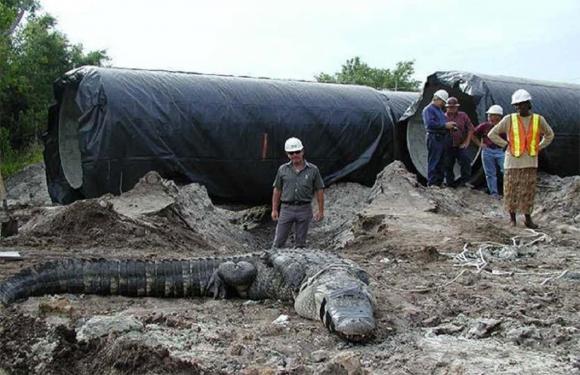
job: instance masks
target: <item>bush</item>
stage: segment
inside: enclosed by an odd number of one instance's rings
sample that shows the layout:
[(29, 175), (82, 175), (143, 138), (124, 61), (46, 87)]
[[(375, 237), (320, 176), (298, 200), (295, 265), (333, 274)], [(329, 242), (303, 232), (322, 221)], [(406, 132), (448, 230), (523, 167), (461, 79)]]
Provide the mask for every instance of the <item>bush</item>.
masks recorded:
[(0, 147), (2, 147), (2, 155), (0, 169), (3, 178), (6, 178), (18, 172), (30, 164), (34, 164), (43, 161), (43, 146), (39, 143), (35, 143), (26, 148), (21, 151), (15, 151), (10, 147), (9, 140), (6, 139), (5, 134), (6, 134), (5, 129), (0, 129)]

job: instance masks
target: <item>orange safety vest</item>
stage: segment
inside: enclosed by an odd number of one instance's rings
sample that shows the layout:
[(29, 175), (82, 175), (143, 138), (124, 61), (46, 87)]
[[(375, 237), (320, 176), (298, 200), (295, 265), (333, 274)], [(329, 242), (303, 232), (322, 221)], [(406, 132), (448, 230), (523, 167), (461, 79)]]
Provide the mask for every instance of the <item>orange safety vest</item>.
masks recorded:
[(526, 133), (521, 117), (516, 112), (511, 115), (511, 124), (509, 134), (509, 149), (511, 154), (515, 157), (520, 157), (525, 150), (530, 156), (535, 157), (538, 153), (538, 148), (540, 140), (540, 116), (537, 114), (532, 114), (531, 123)]

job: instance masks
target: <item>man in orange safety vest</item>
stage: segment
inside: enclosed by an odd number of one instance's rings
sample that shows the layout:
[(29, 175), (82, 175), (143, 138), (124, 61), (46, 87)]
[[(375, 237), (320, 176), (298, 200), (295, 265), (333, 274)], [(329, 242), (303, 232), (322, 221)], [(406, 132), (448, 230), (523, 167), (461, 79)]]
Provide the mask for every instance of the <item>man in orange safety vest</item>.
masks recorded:
[[(531, 217), (536, 189), (537, 179), (538, 157), (540, 151), (551, 143), (554, 137), (553, 131), (543, 116), (532, 112), (532, 98), (529, 92), (523, 89), (517, 89), (512, 96), (512, 103), (518, 112), (505, 116), (488, 134), (488, 138), (496, 144), (502, 147), (507, 147), (504, 163), (505, 174), (504, 179), (504, 204), (510, 215), (511, 225), (516, 226), (516, 213), (525, 214), (525, 226), (534, 229), (538, 227), (533, 221)], [(507, 141), (500, 136), (500, 134), (507, 134)]]

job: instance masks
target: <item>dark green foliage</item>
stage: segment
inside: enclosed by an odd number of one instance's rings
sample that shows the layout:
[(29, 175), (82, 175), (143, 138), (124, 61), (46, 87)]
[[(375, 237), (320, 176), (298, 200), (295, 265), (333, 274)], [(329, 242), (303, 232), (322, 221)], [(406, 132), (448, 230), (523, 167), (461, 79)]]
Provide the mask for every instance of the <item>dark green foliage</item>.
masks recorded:
[(360, 57), (355, 57), (346, 61), (341, 71), (331, 75), (326, 73), (321, 73), (314, 78), (319, 82), (346, 84), (354, 84), (373, 87), (377, 89), (383, 89), (399, 91), (418, 91), (420, 82), (413, 79), (414, 69), (414, 61), (406, 61), (398, 62), (395, 70), (377, 68), (373, 68), (361, 61)]
[(26, 152), (31, 145), (38, 144), (40, 137), (45, 130), (48, 106), (52, 103), (52, 82), (70, 69), (83, 65), (101, 65), (109, 60), (105, 51), (84, 52), (82, 45), (72, 45), (64, 34), (56, 29), (57, 22), (55, 18), (45, 13), (40, 13), (37, 0), (1, 0), (0, 5), (0, 145), (3, 159), (9, 159)]

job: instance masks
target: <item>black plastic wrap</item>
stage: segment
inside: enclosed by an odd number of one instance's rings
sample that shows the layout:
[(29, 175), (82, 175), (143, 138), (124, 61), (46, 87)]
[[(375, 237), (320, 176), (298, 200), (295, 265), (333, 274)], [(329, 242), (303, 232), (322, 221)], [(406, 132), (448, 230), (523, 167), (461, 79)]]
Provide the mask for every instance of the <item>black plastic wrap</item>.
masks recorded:
[[(424, 176), (426, 175), (426, 158), (425, 133), (421, 118), (421, 111), (431, 100), (434, 92), (441, 88), (447, 90), (451, 96), (457, 96), (461, 105), (460, 110), (465, 111), (475, 125), (486, 120), (486, 109), (495, 104), (501, 105), (506, 115), (515, 111), (511, 103), (511, 95), (518, 89), (524, 89), (531, 93), (533, 111), (544, 116), (554, 131), (555, 138), (552, 144), (540, 153), (539, 168), (549, 173), (565, 176), (580, 174), (580, 85), (568, 84), (501, 76), (494, 76), (455, 71), (433, 73), (427, 79), (420, 99), (409, 108), (401, 119), (402, 126), (406, 126), (406, 144), (410, 159), (418, 172)], [(479, 154), (473, 145), (470, 151), (475, 158)], [(474, 159), (474, 164), (479, 168), (479, 163)]]
[(395, 125), (393, 133), (394, 135), (394, 140), (393, 151), (395, 155), (395, 159), (404, 161), (409, 159), (405, 139), (405, 126), (399, 125), (399, 121), (409, 107), (419, 99), (420, 95), (418, 92), (406, 92), (382, 91), (384, 95), (388, 98), (389, 108), (391, 115), (395, 120)]
[[(304, 142), (306, 159), (319, 166), (326, 185), (342, 179), (372, 184), (378, 172), (394, 158), (393, 136), (394, 122), (387, 95), (368, 87), (209, 75), (190, 73), (90, 67), (83, 67), (66, 74), (54, 84), (56, 104), (51, 110), (45, 144), (48, 189), (53, 202), (68, 203), (76, 199), (95, 197), (107, 193), (118, 194), (131, 188), (147, 171), (156, 170), (164, 177), (182, 183), (197, 182), (204, 185), (212, 197), (241, 202), (266, 202), (270, 199), (273, 180), (278, 166), (287, 160), (283, 147), (285, 140), (293, 135)], [(401, 100), (396, 100), (396, 107), (403, 106)]]

